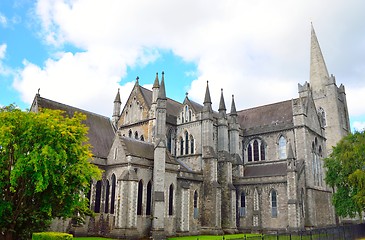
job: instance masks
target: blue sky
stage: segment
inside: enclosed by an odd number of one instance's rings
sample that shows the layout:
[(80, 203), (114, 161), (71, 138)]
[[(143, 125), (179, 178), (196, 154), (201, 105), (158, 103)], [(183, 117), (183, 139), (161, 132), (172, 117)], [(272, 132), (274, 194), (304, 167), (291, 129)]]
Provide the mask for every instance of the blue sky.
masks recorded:
[(0, 2), (0, 107), (14, 102), (23, 109), (29, 107), (38, 89), (44, 97), (108, 116), (112, 113), (112, 102), (119, 87), (121, 89), (122, 101), (126, 100), (137, 75), (142, 86), (151, 87), (156, 73), (164, 71), (168, 96), (179, 101), (183, 100), (187, 91), (190, 98), (198, 102), (203, 102), (205, 83), (209, 80), (213, 106), (217, 107), (222, 87), (228, 106), (231, 94), (235, 95), (237, 108), (242, 109), (298, 97), (297, 84), (309, 81), (309, 61), (310, 21), (314, 25), (329, 72), (336, 76), (337, 85), (345, 84), (352, 128), (365, 128), (365, 70), (365, 17), (363, 13), (365, 2), (361, 0), (329, 0), (317, 1), (265, 0), (245, 1), (201, 0), (172, 1), (158, 0), (154, 1), (82, 0), (5, 0)]

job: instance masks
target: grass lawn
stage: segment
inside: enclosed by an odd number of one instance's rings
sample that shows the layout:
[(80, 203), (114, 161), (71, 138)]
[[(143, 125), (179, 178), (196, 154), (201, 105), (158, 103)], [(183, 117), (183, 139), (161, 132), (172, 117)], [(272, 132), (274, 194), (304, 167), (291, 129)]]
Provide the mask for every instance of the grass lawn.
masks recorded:
[(75, 237), (72, 239), (83, 240), (114, 240), (110, 238), (95, 237)]

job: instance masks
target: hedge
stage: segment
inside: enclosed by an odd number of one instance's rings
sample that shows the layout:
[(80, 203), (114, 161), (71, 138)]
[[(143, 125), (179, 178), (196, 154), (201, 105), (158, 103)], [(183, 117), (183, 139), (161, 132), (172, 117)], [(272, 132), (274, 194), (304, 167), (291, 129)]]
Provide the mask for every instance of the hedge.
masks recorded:
[(71, 234), (64, 233), (58, 232), (42, 232), (38, 233), (33, 233), (32, 238), (32, 240), (64, 240), (73, 239), (73, 235)]

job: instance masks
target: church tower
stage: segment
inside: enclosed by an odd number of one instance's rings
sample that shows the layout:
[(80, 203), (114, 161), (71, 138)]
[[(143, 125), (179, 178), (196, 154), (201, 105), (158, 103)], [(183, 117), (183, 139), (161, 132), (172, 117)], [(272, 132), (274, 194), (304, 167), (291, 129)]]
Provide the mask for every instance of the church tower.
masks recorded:
[(155, 133), (154, 140), (155, 147), (154, 154), (153, 179), (153, 215), (154, 217), (152, 221), (152, 235), (153, 239), (165, 239), (165, 193), (165, 171), (166, 149), (166, 104), (167, 100), (165, 90), (164, 76), (164, 72), (162, 72), (162, 76), (161, 83), (156, 101), (157, 102), (156, 109)]
[(229, 152), (228, 122), (227, 118), (226, 109), (223, 93), (223, 89), (221, 89), (221, 96), (219, 105), (218, 130), (218, 179), (221, 186), (222, 200), (221, 209), (222, 213), (222, 218), (221, 222), (223, 230), (226, 232), (234, 233), (236, 231), (236, 227), (235, 223), (236, 215), (235, 201), (236, 197), (236, 190), (232, 183), (232, 161)]
[(214, 123), (212, 105), (209, 88), (208, 81), (206, 90), (202, 115), (202, 148), (203, 170), (203, 198), (201, 202), (203, 206), (203, 210), (201, 215), (202, 231), (204, 233), (210, 233), (214, 232), (218, 234), (221, 230), (221, 190), (220, 186), (217, 181), (218, 180), (217, 173), (217, 155), (214, 149), (214, 141), (213, 137), (214, 127)]
[(335, 77), (334, 75), (329, 76), (316, 34), (312, 24), (311, 29), (311, 42), (310, 65), (310, 84), (314, 100), (322, 126), (325, 129), (326, 145), (328, 155), (332, 150), (332, 146), (335, 146), (342, 137), (347, 135), (350, 131), (349, 117), (348, 113), (345, 89), (342, 84), (337, 88)]

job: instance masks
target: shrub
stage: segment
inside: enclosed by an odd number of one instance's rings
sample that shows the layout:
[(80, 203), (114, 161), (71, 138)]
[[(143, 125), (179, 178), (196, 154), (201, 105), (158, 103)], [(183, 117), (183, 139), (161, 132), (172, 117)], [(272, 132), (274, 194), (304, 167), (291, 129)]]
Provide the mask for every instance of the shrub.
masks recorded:
[(40, 233), (33, 233), (32, 238), (32, 240), (64, 240), (73, 239), (73, 235), (71, 234), (56, 232), (42, 232)]

